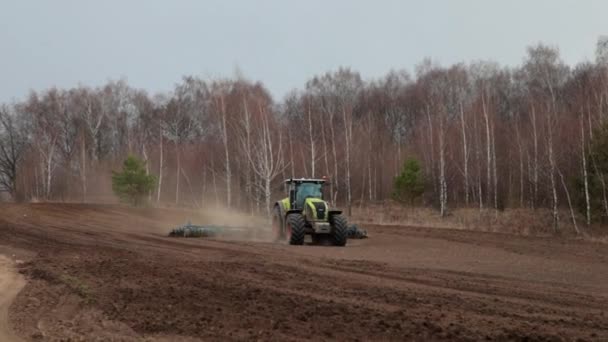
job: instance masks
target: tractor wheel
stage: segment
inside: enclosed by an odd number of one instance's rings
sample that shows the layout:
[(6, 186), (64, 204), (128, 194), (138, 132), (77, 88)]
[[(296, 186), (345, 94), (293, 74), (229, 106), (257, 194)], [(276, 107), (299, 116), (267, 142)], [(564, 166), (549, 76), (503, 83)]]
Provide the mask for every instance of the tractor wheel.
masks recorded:
[(288, 241), (290, 245), (303, 245), (305, 237), (305, 221), (303, 215), (295, 213), (287, 215), (286, 224), (286, 236)]
[(272, 222), (272, 228), (273, 238), (275, 241), (279, 241), (283, 239), (285, 235), (284, 232), (283, 227), (282, 216), (278, 207), (275, 207), (273, 211)]
[(341, 215), (333, 215), (330, 219), (330, 223), (332, 227), (332, 234), (331, 232), (332, 241), (334, 246), (345, 246), (347, 241), (347, 222), (345, 218)]

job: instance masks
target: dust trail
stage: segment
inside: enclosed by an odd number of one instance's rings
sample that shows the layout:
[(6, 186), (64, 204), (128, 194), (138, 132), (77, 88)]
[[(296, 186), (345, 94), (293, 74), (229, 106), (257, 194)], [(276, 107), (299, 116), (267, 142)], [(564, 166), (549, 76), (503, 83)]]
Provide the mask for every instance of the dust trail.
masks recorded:
[(162, 213), (155, 215), (157, 219), (153, 225), (157, 228), (151, 228), (150, 225), (138, 224), (149, 229), (154, 229), (165, 236), (172, 229), (179, 226), (190, 223), (197, 226), (221, 227), (220, 232), (212, 236), (216, 239), (250, 242), (274, 242), (274, 236), (271, 221), (266, 215), (260, 214), (253, 214), (220, 206), (211, 206), (200, 209), (173, 209), (163, 210)]
[(5, 256), (0, 255), (0, 341), (22, 341), (22, 339), (17, 336), (11, 331), (8, 320), (8, 314), (9, 308), (15, 298), (19, 292), (25, 285), (25, 279), (15, 270), (13, 261)]
[(231, 240), (257, 242), (270, 242), (274, 241), (270, 219), (262, 215), (253, 215), (221, 207), (215, 207), (212, 209), (209, 208), (203, 211), (202, 215), (206, 220), (205, 224), (212, 224), (229, 227), (235, 227), (235, 229), (227, 229), (217, 236), (217, 238)]

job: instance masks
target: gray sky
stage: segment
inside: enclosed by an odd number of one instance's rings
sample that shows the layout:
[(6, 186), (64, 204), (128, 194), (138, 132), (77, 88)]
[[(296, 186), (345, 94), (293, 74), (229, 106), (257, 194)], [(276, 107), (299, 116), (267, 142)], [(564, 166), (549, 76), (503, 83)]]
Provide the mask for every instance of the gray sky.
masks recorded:
[(320, 0), (292, 1), (286, 0), (232, 1), (140, 0), (71, 0), (0, 0), (0, 102), (23, 98), (31, 89), (40, 90), (53, 86), (70, 87), (81, 84), (97, 86), (111, 79), (126, 78), (131, 85), (152, 92), (167, 91), (187, 73), (212, 78), (233, 75), (237, 67), (250, 79), (263, 81), (278, 101), (292, 88), (301, 87), (311, 76), (345, 65), (359, 71), (366, 78), (379, 77), (391, 69), (412, 69), (425, 57), (430, 57), (444, 65), (464, 61), (491, 59), (507, 65), (518, 65), (524, 57), (526, 46), (540, 41), (560, 48), (564, 60), (571, 65), (584, 60), (593, 60), (596, 41), (599, 35), (608, 33), (608, 1), (602, 0), (451, 0), (386, 1)]

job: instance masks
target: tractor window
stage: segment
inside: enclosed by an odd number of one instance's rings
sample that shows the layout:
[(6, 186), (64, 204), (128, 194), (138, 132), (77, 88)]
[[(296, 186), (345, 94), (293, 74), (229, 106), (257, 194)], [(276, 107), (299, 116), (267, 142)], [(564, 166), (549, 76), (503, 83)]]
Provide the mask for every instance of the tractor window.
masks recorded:
[(304, 183), (298, 186), (296, 197), (296, 208), (303, 208), (304, 202), (307, 197), (322, 198), (322, 184), (308, 183)]

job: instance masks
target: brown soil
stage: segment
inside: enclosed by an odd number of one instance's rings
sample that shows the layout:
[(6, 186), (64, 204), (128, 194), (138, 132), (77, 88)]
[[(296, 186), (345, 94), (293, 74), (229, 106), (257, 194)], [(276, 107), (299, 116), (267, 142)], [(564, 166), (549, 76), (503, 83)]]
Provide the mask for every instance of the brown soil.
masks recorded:
[[(0, 252), (21, 251), (27, 260), (19, 268), (29, 281), (10, 308), (9, 324), (18, 334), (29, 340), (196, 340), (507, 340), (608, 340), (608, 249), (606, 245), (568, 239), (528, 238), (499, 234), (392, 226), (365, 226), (372, 238), (364, 240), (351, 240), (345, 248), (311, 246), (294, 247), (270, 242), (256, 242), (264, 232), (256, 232), (238, 241), (222, 239), (183, 239), (165, 237), (170, 228), (191, 218), (193, 222), (207, 223), (205, 216), (186, 211), (155, 209), (129, 209), (116, 206), (62, 204), (0, 205)], [(221, 223), (219, 217), (208, 220)]]

